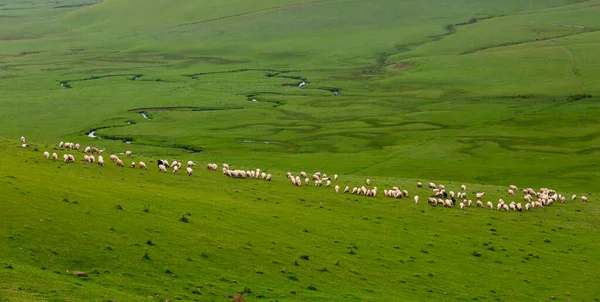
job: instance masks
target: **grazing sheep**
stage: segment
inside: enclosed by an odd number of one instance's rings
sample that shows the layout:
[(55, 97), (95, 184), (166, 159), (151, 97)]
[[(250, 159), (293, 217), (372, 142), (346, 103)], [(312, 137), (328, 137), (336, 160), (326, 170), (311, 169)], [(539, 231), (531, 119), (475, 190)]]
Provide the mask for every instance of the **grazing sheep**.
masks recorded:
[(340, 186), (338, 185), (337, 184), (334, 188), (336, 193), (339, 193)]
[(352, 194), (356, 194), (358, 190), (357, 186), (356, 188), (355, 186), (352, 190)]
[(45, 151), (43, 154), (43, 155), (45, 159), (49, 159), (50, 156), (49, 152)]
[(344, 190), (344, 192), (345, 194), (349, 192), (350, 190), (349, 186), (346, 186)]
[(511, 189), (509, 189), (508, 192), (509, 195), (514, 196), (515, 194), (513, 190)]
[(166, 173), (167, 172), (166, 167), (165, 165), (161, 164), (158, 166), (160, 172)]
[(414, 203), (417, 204), (418, 204), (419, 198), (419, 196), (415, 195), (414, 198)]
[(265, 178), (266, 181), (270, 181), (272, 179), (272, 175), (271, 174), (267, 174)]
[[(296, 186), (300, 186), (298, 187), (302, 186), (302, 184), (301, 180), (299, 176), (296, 176)], [(319, 185), (321, 185), (320, 183)]]
[[(330, 187), (331, 183), (331, 182), (328, 178), (326, 182), (326, 187)], [(299, 178), (298, 179), (299, 181)]]
[(131, 168), (135, 168), (136, 164), (136, 162), (132, 162), (130, 166)]
[(97, 162), (99, 166), (104, 166), (104, 161), (102, 156), (98, 156), (98, 160)]
[(479, 207), (484, 208), (484, 206), (482, 202), (483, 201), (477, 200), (476, 202), (476, 206)]
[(147, 168), (146, 164), (143, 162), (139, 162), (138, 164), (140, 168), (141, 169), (146, 170)]
[(58, 158), (58, 157), (57, 153), (53, 153), (52, 156), (53, 160), (57, 160)]
[(493, 209), (493, 205), (491, 201), (489, 201), (488, 200), (487, 205), (490, 209)]
[(68, 158), (70, 162), (76, 162), (76, 161), (73, 155), (69, 154), (68, 153)]
[(21, 139), (21, 141), (23, 144), (26, 143), (26, 140), (24, 136), (22, 136)]
[(466, 187), (463, 183), (463, 185), (461, 185), (461, 189), (462, 191), (466, 191)]
[(541, 202), (537, 201), (535, 203), (536, 208), (537, 207), (543, 208), (543, 204)]
[(582, 202), (588, 203), (586, 202), (588, 202), (588, 198), (585, 196), (581, 196), (581, 198)]
[(186, 171), (187, 171), (188, 176), (191, 176), (193, 171), (191, 167), (187, 167)]
[(74, 148), (75, 150), (79, 150), (80, 148), (80, 144), (78, 143), (76, 144), (75, 144)]
[(91, 154), (88, 158), (88, 162), (91, 163), (95, 163), (96, 161), (95, 157), (92, 155)]
[(531, 208), (531, 204), (530, 203), (526, 203), (525, 207), (526, 211), (529, 211)]
[(423, 184), (421, 182), (417, 181), (417, 186), (418, 188), (422, 188), (423, 186)]
[(461, 210), (463, 210), (465, 206), (465, 204), (461, 202), (459, 205)]
[(468, 200), (467, 202), (467, 206), (470, 207), (472, 206), (472, 200)]
[(517, 187), (514, 185), (510, 185), (509, 188), (510, 190), (517, 191), (519, 190), (518, 187)]
[(334, 180), (338, 180), (338, 174), (334, 174)]
[(179, 169), (179, 167), (178, 166), (174, 166), (173, 169), (173, 174), (177, 174)]
[(505, 204), (504, 203), (503, 207), (505, 211), (509, 211), (509, 206)]
[(455, 197), (455, 192), (454, 191), (450, 191), (449, 195), (453, 198)]
[(131, 158), (132, 155), (132, 151), (126, 151), (125, 154), (126, 157)]
[(26, 144), (22, 144), (21, 146), (22, 148), (26, 148), (30, 145)]
[(482, 193), (476, 193), (476, 199), (480, 200), (484, 197), (482, 196), (485, 196), (485, 192), (480, 192)]
[(64, 146), (64, 142), (61, 141), (59, 144), (59, 148), (63, 148)]
[(572, 201), (576, 200), (576, 194), (573, 194), (572, 197)]
[(194, 167), (196, 164), (192, 161), (191, 160), (187, 162), (188, 167)]
[(366, 182), (367, 185), (370, 185), (371, 182), (370, 179), (367, 179)]
[(525, 200), (523, 201), (530, 202), (531, 202), (531, 196), (529, 195), (524, 195), (523, 199)]
[(402, 190), (402, 194), (403, 196), (408, 198), (409, 196), (409, 192), (406, 190)]
[(300, 174), (301, 178), (306, 178), (307, 177), (307, 173), (305, 171), (301, 171)]
[(229, 169), (229, 165), (225, 163), (223, 163), (222, 166), (224, 168)]
[(69, 156), (66, 154), (63, 155), (64, 161), (66, 163), (70, 162), (69, 161)]
[(85, 150), (84, 148), (84, 153), (88, 153), (91, 152), (91, 147), (90, 146), (86, 146)]
[(116, 161), (117, 166), (120, 167), (124, 167), (124, 164), (122, 160), (118, 159)]
[(432, 189), (436, 189), (438, 187), (434, 184), (436, 183), (430, 182), (428, 183), (428, 187)]
[(511, 210), (516, 211), (516, 205), (512, 203), (509, 205), (509, 206)]
[(522, 212), (523, 209), (521, 203), (517, 203), (516, 205), (516, 209), (521, 212)]
[(115, 155), (111, 154), (109, 158), (111, 161), (116, 162), (118, 159), (119, 158)]

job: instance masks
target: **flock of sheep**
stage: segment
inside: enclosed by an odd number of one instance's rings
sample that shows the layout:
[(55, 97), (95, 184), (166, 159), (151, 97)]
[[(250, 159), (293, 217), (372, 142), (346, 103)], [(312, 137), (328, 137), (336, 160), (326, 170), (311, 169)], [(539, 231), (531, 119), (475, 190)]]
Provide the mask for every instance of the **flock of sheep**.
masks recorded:
[[(461, 200), (458, 205), (462, 209), (470, 207), (475, 203), (476, 207), (508, 211), (526, 211), (551, 205), (556, 202), (564, 203), (568, 198), (550, 188), (541, 188), (537, 191), (531, 188), (522, 189), (524, 206), (521, 202), (511, 201), (507, 204), (501, 197), (494, 207), (493, 201), (483, 202), (486, 192), (479, 192), (475, 194), (475, 202), (471, 199), (467, 199), (467, 188), (464, 184), (460, 186), (460, 190), (454, 191), (447, 191), (445, 186), (429, 182), (427, 188), (431, 189), (431, 196), (427, 198), (427, 203), (435, 206), (440, 205), (450, 208), (456, 206), (457, 200)], [(291, 172), (287, 172), (286, 176), (293, 186), (309, 186), (312, 180), (315, 187), (331, 187), (334, 181), (338, 181), (339, 177), (336, 173), (332, 178), (317, 171), (309, 178), (307, 172), (301, 171), (298, 176), (294, 176)], [(261, 171), (261, 169), (249, 170), (230, 169), (229, 165), (224, 163), (222, 167), (223, 175), (233, 178), (251, 178), (271, 181), (272, 175)], [(96, 163), (100, 166), (104, 166), (103, 149), (87, 146), (84, 150), (84, 161), (88, 163)], [(358, 187), (345, 186), (343, 193), (347, 193), (372, 197), (378, 197), (378, 189), (376, 185), (368, 189), (365, 185)], [(170, 167), (173, 174), (178, 174), (184, 163), (176, 161), (170, 162), (160, 158), (157, 162), (159, 172), (166, 173)], [(402, 190), (398, 187), (384, 190), (383, 195), (390, 198), (409, 198), (410, 194), (406, 189)], [(58, 146), (62, 149), (79, 150), (81, 145), (68, 142), (60, 142)], [(119, 167), (125, 167), (124, 163), (117, 155), (111, 154), (109, 159)], [(508, 196), (513, 197), (520, 189), (514, 185), (509, 185), (507, 192)], [(42, 156), (46, 159), (58, 160), (58, 154), (45, 151)], [(192, 176), (193, 168), (196, 164), (192, 161), (188, 161), (186, 169), (187, 175)], [(64, 162), (69, 163), (77, 161), (73, 155), (68, 153), (63, 155)], [(207, 170), (218, 171), (218, 165), (214, 163), (208, 163)], [(147, 170), (147, 165), (140, 161), (137, 165), (140, 169)], [(130, 150), (120, 154), (128, 158), (133, 157)], [(28, 147), (25, 138), (21, 137), (22, 147)], [(341, 188), (337, 183), (334, 187), (335, 193), (339, 193)], [(419, 204), (419, 196), (415, 195), (413, 199), (415, 204)], [(580, 196), (581, 201), (588, 203), (587, 196)], [(132, 160), (130, 167), (135, 169), (137, 163)], [(423, 183), (417, 181), (417, 188), (423, 188)], [(371, 180), (366, 178), (366, 186), (371, 185)], [(573, 195), (569, 198), (573, 201), (577, 199), (577, 195)]]

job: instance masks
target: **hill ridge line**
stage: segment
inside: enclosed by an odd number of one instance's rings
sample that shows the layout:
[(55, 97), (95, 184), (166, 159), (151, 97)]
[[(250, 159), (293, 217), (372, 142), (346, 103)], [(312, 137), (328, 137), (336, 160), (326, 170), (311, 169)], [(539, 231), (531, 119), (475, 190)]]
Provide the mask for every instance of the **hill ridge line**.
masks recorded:
[(178, 27), (198, 24), (205, 23), (238, 17), (266, 12), (272, 11), (280, 9), (299, 6), (318, 4), (335, 1), (333, 0), (316, 0), (318, 1), (313, 1), (305, 3), (299, 3), (272, 7), (261, 9), (256, 11), (240, 13), (236, 14), (228, 15), (216, 18), (185, 23), (178, 24), (171, 27)]

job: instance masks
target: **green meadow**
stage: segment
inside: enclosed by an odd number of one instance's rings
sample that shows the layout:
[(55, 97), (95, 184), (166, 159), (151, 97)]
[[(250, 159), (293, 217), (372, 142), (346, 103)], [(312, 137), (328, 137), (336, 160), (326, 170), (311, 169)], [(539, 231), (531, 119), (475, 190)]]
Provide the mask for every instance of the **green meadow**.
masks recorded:
[[(463, 0), (393, 1), (316, 0), (196, 1), (0, 0), (0, 253), (0, 301), (230, 301), (238, 292), (248, 301), (537, 301), (541, 300), (590, 301), (600, 300), (598, 231), (600, 182), (597, 156), (600, 149), (600, 62), (596, 54), (600, 46), (600, 1), (550, 0), (513, 1)], [(417, 180), (442, 184), (456, 192), (465, 183), (468, 199), (475, 200), (475, 192), (487, 192), (484, 201), (523, 201), (521, 192), (509, 197), (507, 186), (553, 188), (568, 200), (527, 212), (507, 212), (473, 207), (464, 209), (426, 205), (432, 191), (415, 186)], [(367, 178), (380, 190), (377, 198), (337, 193), (331, 187), (293, 186), (285, 176), (287, 171), (341, 175), (332, 185), (361, 187)], [(273, 181), (229, 178), (205, 168), (207, 163), (227, 163), (235, 169), (260, 169), (273, 175)], [(67, 151), (58, 147), (60, 141), (105, 148), (105, 167), (84, 163), (82, 151)], [(158, 173), (158, 158), (198, 163), (191, 176)], [(395, 186), (410, 191), (410, 199), (383, 198), (383, 190)], [(126, 168), (119, 168), (107, 158), (115, 153), (125, 161)], [(149, 170), (129, 169), (130, 161), (145, 161)], [(61, 160), (64, 153), (73, 153), (78, 162), (67, 164)], [(59, 161), (43, 159), (42, 152), (58, 153)], [(86, 271), (87, 277), (75, 276), (72, 271)], [(133, 160), (119, 154), (132, 150)], [(589, 203), (571, 197), (587, 195)], [(20, 136), (30, 145), (21, 148)]]

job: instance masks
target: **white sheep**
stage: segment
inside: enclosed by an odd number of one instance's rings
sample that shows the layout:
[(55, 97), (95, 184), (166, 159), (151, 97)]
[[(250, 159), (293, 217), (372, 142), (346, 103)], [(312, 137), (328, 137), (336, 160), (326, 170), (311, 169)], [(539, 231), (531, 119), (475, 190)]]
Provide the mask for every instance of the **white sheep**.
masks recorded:
[(485, 192), (480, 192), (482, 193), (476, 193), (476, 199), (480, 200), (484, 197), (482, 196), (485, 196)]
[(517, 203), (516, 205), (516, 209), (521, 212), (522, 212), (522, 208), (523, 210), (521, 203)]
[(585, 196), (581, 196), (581, 198), (582, 202), (588, 203), (586, 202), (588, 202), (588, 198)]
[(418, 204), (419, 198), (419, 196), (415, 195), (414, 198), (414, 203), (417, 204)]
[(21, 137), (21, 141), (24, 145), (26, 142), (26, 140), (24, 136)]
[(459, 205), (461, 210), (463, 210), (465, 206), (465, 204), (461, 202)]
[(187, 171), (188, 176), (191, 176), (193, 171), (191, 167), (187, 167), (186, 171)]
[(422, 188), (423, 186), (422, 182), (417, 181), (417, 186), (418, 188)]
[(572, 201), (576, 200), (576, 194), (573, 194), (572, 197)]
[(367, 185), (370, 185), (371, 183), (370, 179), (367, 179), (366, 182)]
[(223, 163), (222, 166), (224, 168), (229, 169), (229, 165), (225, 163)]
[(267, 174), (265, 178), (266, 181), (270, 181), (272, 179), (272, 175), (271, 174)]
[(466, 191), (466, 185), (462, 184), (464, 185), (461, 185), (461, 189), (462, 191)]
[(334, 180), (338, 180), (338, 174), (334, 174)]
[(173, 174), (177, 174), (179, 169), (179, 167), (178, 166), (174, 166), (173, 169)]
[(469, 199), (467, 202), (467, 206), (470, 207), (472, 206), (472, 200)]
[(438, 187), (434, 184), (436, 183), (430, 182), (428, 183), (428, 187), (432, 189), (436, 189)]
[(505, 211), (509, 211), (509, 206), (506, 204), (504, 204), (503, 207)]
[(45, 159), (49, 159), (50, 156), (49, 152), (45, 151), (43, 154), (43, 155)]
[(350, 189), (349, 186), (346, 186), (344, 190), (344, 193), (348, 193)]
[(305, 171), (301, 171), (300, 174), (301, 178), (306, 178), (307, 177), (307, 173)]
[(88, 162), (91, 163), (95, 163), (96, 161), (95, 157), (92, 155), (91, 154), (88, 158)]
[(509, 189), (508, 192), (509, 195), (514, 196), (515, 194), (513, 190), (511, 189)]
[(493, 209), (493, 205), (491, 201), (489, 201), (488, 200), (487, 205), (490, 209)]
[(477, 207), (485, 208), (484, 207), (484, 206), (482, 202), (483, 201), (477, 200), (476, 203)]
[(84, 153), (89, 153), (91, 151), (91, 147), (90, 146), (86, 146), (85, 150), (84, 148)]
[(341, 186), (337, 185), (334, 187), (336, 193), (339, 193), (340, 187)]
[(187, 162), (188, 167), (194, 167), (196, 164), (192, 161), (191, 160)]
[(64, 146), (64, 142), (61, 141), (59, 144), (59, 148), (63, 148)]
[[(326, 182), (326, 187), (330, 187), (331, 183), (332, 182), (328, 179)], [(299, 181), (299, 178), (298, 179)]]
[(526, 211), (529, 211), (531, 208), (531, 204), (530, 203), (526, 203), (525, 207)]
[(132, 162), (130, 166), (131, 168), (135, 168), (136, 164), (136, 162)]
[(57, 160), (58, 158), (58, 157), (57, 153), (53, 153), (52, 156), (53, 160)]
[(509, 188), (510, 189), (514, 191), (518, 191), (519, 190), (517, 186), (513, 185), (510, 185)]
[(124, 164), (122, 160), (118, 159), (116, 161), (117, 166), (120, 167), (124, 167)]
[(132, 151), (126, 151), (125, 155), (127, 156), (125, 157), (131, 158), (132, 154)]
[(104, 166), (104, 161), (102, 156), (98, 156), (98, 160), (97, 162), (99, 166)]
[(160, 164), (159, 166), (158, 164), (159, 171), (165, 173), (167, 172), (166, 167), (164, 164)]

